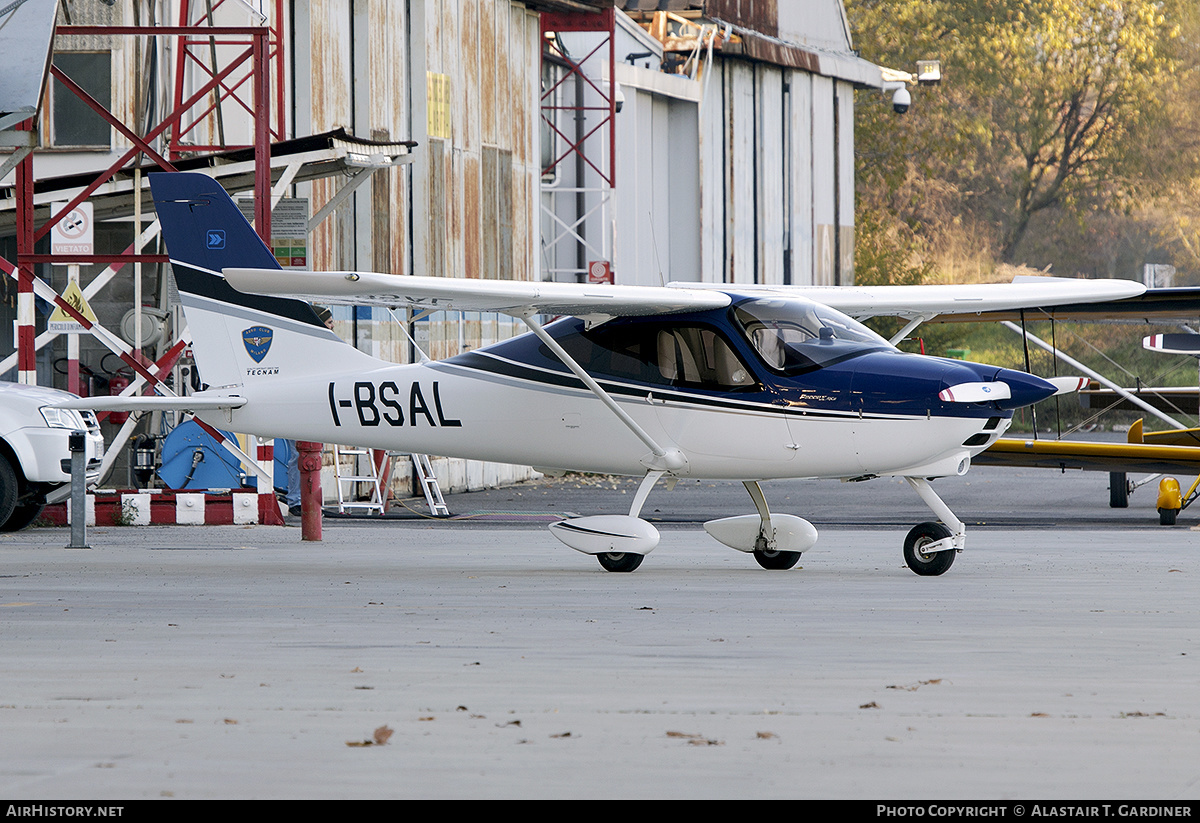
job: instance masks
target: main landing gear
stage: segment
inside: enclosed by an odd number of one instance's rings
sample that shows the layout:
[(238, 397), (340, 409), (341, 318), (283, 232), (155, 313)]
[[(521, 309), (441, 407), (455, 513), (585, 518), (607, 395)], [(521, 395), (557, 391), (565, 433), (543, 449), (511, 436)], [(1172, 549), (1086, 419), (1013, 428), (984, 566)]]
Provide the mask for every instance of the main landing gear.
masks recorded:
[(762, 568), (770, 570), (784, 570), (792, 568), (799, 562), (802, 552), (814, 545), (818, 537), (816, 529), (807, 521), (793, 515), (771, 513), (759, 484), (755, 481), (742, 481), (757, 507), (757, 514), (739, 516), (710, 521), (704, 524), (705, 530), (716, 539), (729, 547), (752, 554)]
[[(594, 555), (605, 570), (617, 573), (633, 573), (659, 541), (658, 529), (638, 516), (650, 491), (665, 472), (656, 470), (647, 473), (636, 493), (628, 515), (604, 515), (573, 518), (550, 525), (551, 532), (569, 546), (581, 552)], [(802, 553), (816, 544), (818, 534), (810, 522), (793, 515), (771, 513), (759, 484), (754, 481), (742, 481), (756, 505), (757, 513), (708, 521), (704, 525), (706, 531), (724, 545), (752, 555), (762, 568), (775, 571), (791, 569), (799, 562)], [(903, 555), (907, 566), (919, 576), (938, 576), (950, 569), (958, 552), (965, 547), (965, 526), (933, 490), (927, 478), (906, 476), (907, 481), (940, 520), (921, 523), (909, 532), (904, 542)]]
[(579, 517), (550, 524), (550, 531), (562, 542), (580, 552), (595, 555), (603, 568), (611, 572), (627, 573), (638, 569), (644, 557), (659, 543), (659, 533), (654, 526), (638, 516), (652, 487), (666, 472), (654, 470), (647, 473), (635, 495), (628, 515), (607, 515)]
[(602, 567), (609, 572), (627, 573), (636, 570), (640, 565), (645, 555), (628, 552), (607, 552), (596, 555), (597, 559)]

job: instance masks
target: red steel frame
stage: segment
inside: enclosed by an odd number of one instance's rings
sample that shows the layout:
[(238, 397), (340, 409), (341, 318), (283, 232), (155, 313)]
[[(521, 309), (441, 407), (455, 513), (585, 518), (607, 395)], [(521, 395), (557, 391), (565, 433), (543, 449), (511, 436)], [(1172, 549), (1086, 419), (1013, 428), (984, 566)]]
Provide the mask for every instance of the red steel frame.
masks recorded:
[[(15, 266), (0, 257), (0, 270), (18, 280), (17, 370), (20, 383), (36, 383), (35, 330), (33, 312), (35, 264), (46, 262), (164, 262), (164, 255), (35, 255), (34, 246), (67, 214), (143, 153), (165, 171), (175, 171), (174, 165), (149, 145), (169, 128), (178, 136), (177, 125), (186, 111), (212, 92), (232, 91), (249, 79), (253, 94), (255, 181), (255, 228), (268, 243), (271, 235), (270, 117), (271, 113), (270, 63), (272, 30), (266, 26), (216, 27), (206, 26), (58, 26), (55, 33), (65, 35), (198, 36), (221, 38), (221, 43), (246, 42), (248, 47), (220, 70), (210, 73), (209, 79), (186, 100), (177, 99), (173, 111), (160, 123), (141, 138), (57, 69), (51, 66), (52, 75), (134, 144), (130, 149), (39, 228), (34, 223), (33, 153), (25, 157), (16, 168), (17, 262)], [(231, 89), (224, 83), (237, 68), (250, 61), (248, 76)], [(61, 299), (56, 304), (87, 328), (92, 324)], [(32, 118), (17, 127), (25, 131), (35, 128)], [(277, 40), (274, 58), (282, 62), (282, 50)], [(150, 376), (140, 364), (129, 363), (144, 376)], [(282, 81), (278, 82), (277, 98), (282, 99)], [(277, 10), (281, 11), (281, 0), (277, 0)]]
[[(234, 102), (253, 117), (266, 123), (270, 137), (276, 141), (284, 139), (285, 126), (284, 83), (277, 82), (274, 97), (274, 124), (268, 110), (259, 115), (258, 103), (270, 95), (269, 87), (259, 88), (258, 72), (220, 79), (219, 87), (222, 92), (188, 124), (172, 132), (169, 147), (172, 160), (190, 152), (219, 151), (235, 147), (183, 142), (183, 137), (216, 109), (222, 100)], [(191, 106), (184, 106), (184, 82), (187, 68), (191, 67), (212, 80), (217, 73), (216, 67), (205, 61), (216, 47), (230, 45), (231, 41), (223, 39), (222, 29), (210, 25), (212, 18), (228, 0), (218, 0), (200, 5), (193, 13), (190, 0), (180, 0), (180, 27), (190, 29), (189, 33), (180, 35), (177, 45), (174, 99), (176, 110), (183, 111)], [(268, 25), (268, 34), (263, 55), (255, 54), (256, 67), (259, 62), (269, 69), (274, 64), (275, 78), (285, 77), (283, 40), (281, 28), (284, 17), (283, 0), (274, 0), (274, 25)], [(251, 101), (243, 99), (241, 91), (248, 82), (252, 87)]]
[[(556, 134), (567, 143), (568, 148), (542, 171), (547, 174), (568, 157), (578, 156), (596, 171), (608, 187), (615, 187), (616, 108), (615, 53), (615, 11), (611, 7), (597, 13), (541, 12), (540, 17), (543, 43), (547, 32), (600, 32), (607, 35), (590, 53), (577, 61), (563, 55), (559, 57), (567, 70), (558, 82), (542, 93), (541, 100), (542, 117)], [(554, 104), (553, 95), (571, 77), (590, 86), (601, 98), (600, 105), (582, 108), (589, 111), (608, 111), (599, 123), (576, 141), (562, 132), (556, 122), (558, 112), (578, 112), (581, 107)], [(583, 144), (605, 126), (609, 132), (608, 171), (603, 171), (584, 151)], [(583, 64), (606, 48), (608, 53), (607, 90), (597, 85), (583, 72)]]

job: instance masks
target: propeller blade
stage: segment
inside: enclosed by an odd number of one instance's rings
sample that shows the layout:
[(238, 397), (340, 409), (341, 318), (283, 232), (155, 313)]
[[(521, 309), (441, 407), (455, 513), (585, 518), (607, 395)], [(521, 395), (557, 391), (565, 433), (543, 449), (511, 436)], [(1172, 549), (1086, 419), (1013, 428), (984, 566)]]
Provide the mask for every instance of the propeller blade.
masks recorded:
[(941, 391), (938, 396), (943, 402), (956, 403), (977, 403), (992, 402), (1011, 398), (1011, 388), (1007, 382), (970, 382), (955, 385)]
[(1168, 353), (1200, 355), (1200, 335), (1192, 334), (1158, 334), (1143, 338), (1143, 347), (1149, 350)]
[(1077, 377), (1066, 376), (1062, 377), (1049, 377), (1044, 379), (1055, 386), (1057, 390), (1054, 395), (1059, 395), (1077, 392), (1087, 387), (1090, 381), (1085, 377)]

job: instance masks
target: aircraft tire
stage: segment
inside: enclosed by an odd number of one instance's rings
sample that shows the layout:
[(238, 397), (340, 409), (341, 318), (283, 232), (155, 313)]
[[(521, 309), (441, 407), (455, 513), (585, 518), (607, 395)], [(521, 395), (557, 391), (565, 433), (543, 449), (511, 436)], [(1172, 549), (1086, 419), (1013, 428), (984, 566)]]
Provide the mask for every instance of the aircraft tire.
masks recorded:
[(757, 550), (753, 552), (755, 559), (762, 568), (769, 570), (785, 570), (793, 568), (799, 561), (801, 557), (801, 552), (771, 551), (761, 551)]
[(1158, 511), (1159, 515), (1160, 525), (1170, 526), (1176, 524), (1177, 515), (1179, 510), (1175, 509), (1159, 508)]
[(1125, 472), (1110, 472), (1109, 477), (1110, 503), (1110, 508), (1128, 508), (1128, 486)]
[(951, 530), (940, 522), (926, 522), (916, 525), (906, 536), (903, 553), (906, 564), (915, 573), (922, 576), (936, 576), (945, 573), (952, 565), (957, 552), (953, 550), (939, 552), (929, 556), (920, 555), (918, 548), (951, 536)]
[(610, 572), (623, 573), (633, 572), (639, 567), (645, 555), (628, 552), (609, 552), (595, 555), (604, 569)]
[(18, 493), (18, 479), (15, 471), (9, 461), (5, 457), (0, 457), (0, 526), (5, 526), (13, 516), (16, 508)]

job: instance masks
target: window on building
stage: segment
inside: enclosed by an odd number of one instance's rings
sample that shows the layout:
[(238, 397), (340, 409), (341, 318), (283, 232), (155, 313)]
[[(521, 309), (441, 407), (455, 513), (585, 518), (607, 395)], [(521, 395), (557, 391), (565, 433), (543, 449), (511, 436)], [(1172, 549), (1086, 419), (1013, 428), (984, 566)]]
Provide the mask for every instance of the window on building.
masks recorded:
[[(85, 102), (56, 80), (52, 80), (51, 144), (56, 147), (85, 148), (111, 148), (111, 126)], [(54, 65), (109, 111), (112, 105), (111, 56), (110, 52), (61, 52), (54, 55)]]

